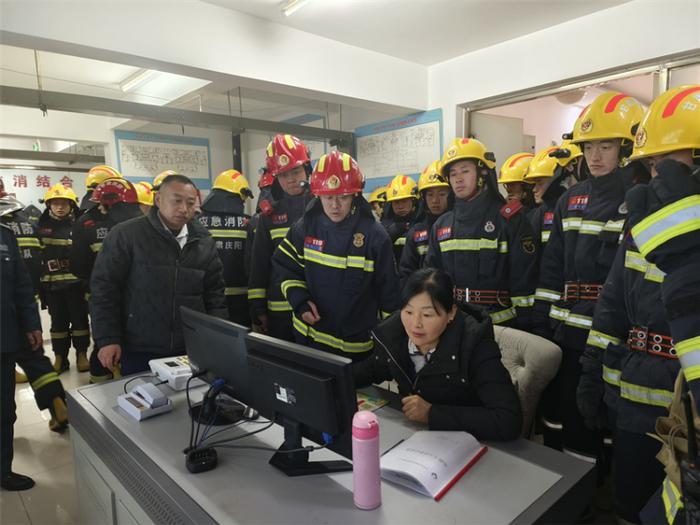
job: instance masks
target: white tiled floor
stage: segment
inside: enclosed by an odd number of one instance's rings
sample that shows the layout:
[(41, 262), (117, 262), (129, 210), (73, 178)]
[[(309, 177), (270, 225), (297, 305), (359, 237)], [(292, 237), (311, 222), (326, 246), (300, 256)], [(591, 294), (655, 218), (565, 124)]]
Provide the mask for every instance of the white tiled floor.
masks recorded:
[[(70, 428), (63, 434), (58, 434), (49, 430), (48, 425), (50, 414), (48, 410), (39, 411), (34, 400), (33, 393), (28, 383), (17, 385), (15, 392), (15, 398), (17, 406), (17, 418), (15, 429), (13, 471), (32, 477), (36, 483), (35, 487), (27, 491), (19, 492), (8, 492), (0, 489), (0, 521), (2, 525), (25, 524), (75, 524), (78, 519)], [(87, 384), (89, 379), (89, 373), (78, 373), (75, 367), (75, 353), (72, 349), (69, 358), (71, 362), (71, 370), (60, 375), (65, 391)], [(50, 324), (47, 314), (42, 311), (42, 322), (45, 332), (44, 337), (48, 339), (48, 328)], [(53, 354), (49, 343), (45, 347), (45, 353), (53, 362)]]

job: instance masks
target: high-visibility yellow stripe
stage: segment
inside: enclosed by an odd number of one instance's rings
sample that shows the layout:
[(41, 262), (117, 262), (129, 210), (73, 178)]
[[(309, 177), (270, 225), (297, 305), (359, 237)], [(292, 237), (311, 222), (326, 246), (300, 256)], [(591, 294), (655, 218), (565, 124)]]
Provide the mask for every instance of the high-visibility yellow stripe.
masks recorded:
[(17, 237), (18, 246), (21, 248), (41, 248), (41, 243), (38, 238), (30, 237)]
[(591, 329), (588, 335), (587, 344), (601, 349), (605, 351), (610, 344), (614, 344), (618, 345), (622, 342), (619, 338), (606, 334), (603, 332)]
[(594, 235), (598, 235), (602, 231), (605, 224), (601, 221), (587, 220), (581, 220), (579, 230), (581, 234)]
[(537, 288), (535, 292), (535, 299), (544, 301), (549, 302), (555, 302), (561, 300), (561, 293), (557, 291), (548, 289), (541, 288)]
[(580, 228), (582, 219), (579, 217), (566, 217), (562, 219), (562, 227), (564, 232), (569, 231), (578, 231)]
[(428, 250), (428, 245), (421, 245), (417, 246), (417, 252), (419, 255), (423, 255), (427, 254)]
[(68, 246), (72, 245), (72, 239), (56, 239), (48, 237), (42, 237), (41, 241), (46, 245), (64, 246)]
[(293, 315), (293, 325), (296, 330), (304, 336), (310, 338), (314, 341), (347, 353), (363, 353), (372, 350), (374, 343), (370, 340), (363, 342), (349, 342), (323, 332), (317, 330), (310, 326), (305, 324), (302, 320)]
[(624, 381), (620, 381), (620, 397), (635, 402), (653, 406), (666, 407), (670, 405), (673, 399), (673, 392), (662, 389), (656, 389), (634, 384)]
[(293, 139), (291, 135), (285, 133), (284, 138), (287, 145), (290, 149), (295, 149), (295, 144)]
[(394, 245), (398, 246), (402, 246), (406, 244), (406, 238), (404, 237), (400, 237), (395, 240)]
[(592, 317), (586, 316), (579, 314), (574, 314), (568, 309), (559, 307), (555, 305), (551, 305), (549, 317), (561, 321), (570, 326), (587, 330), (591, 328), (592, 324)]
[(225, 295), (228, 296), (234, 296), (247, 295), (248, 291), (248, 287), (225, 287)]
[(663, 483), (662, 496), (666, 518), (669, 525), (673, 525), (677, 514), (680, 509), (684, 508), (681, 492), (671, 480), (666, 476)]
[(319, 159), (317, 166), (317, 171), (319, 172), (323, 172), (325, 168), (326, 158), (327, 158), (326, 155), (322, 155)]
[(274, 228), (270, 230), (270, 235), (273, 240), (280, 238), (284, 238), (287, 234), (289, 230), (289, 226), (285, 228)]
[(60, 381), (59, 377), (57, 373), (53, 371), (43, 375), (31, 382), (31, 387), (35, 392), (48, 384), (53, 382)]
[(693, 231), (700, 230), (700, 195), (692, 195), (668, 205), (645, 218), (632, 228), (632, 234), (641, 254), (645, 257), (653, 250), (662, 244), (676, 237)]
[(252, 289), (248, 289), (248, 291), (247, 296), (249, 300), (258, 299), (265, 299), (267, 296), (266, 289), (262, 288), (250, 288)]
[(501, 311), (491, 312), (489, 314), (494, 324), (498, 324), (506, 322), (517, 317), (516, 311), (514, 307), (510, 307)]
[(90, 248), (93, 252), (97, 253), (101, 250), (103, 242), (97, 242), (95, 243), (90, 244)]
[(85, 336), (89, 336), (90, 334), (90, 330), (88, 329), (79, 329), (77, 330), (71, 330), (71, 335), (76, 337)]
[(619, 387), (620, 385), (621, 371), (616, 369), (611, 368), (603, 365), (603, 380), (610, 385), (615, 387)]
[(42, 276), (41, 281), (42, 282), (68, 281), (71, 280), (79, 280), (76, 276), (70, 273), (66, 273), (64, 274), (50, 275), (46, 275)]
[(681, 364), (685, 376), (687, 381), (691, 381), (700, 379), (700, 336), (696, 336), (682, 341), (674, 342), (674, 346)]
[(285, 247), (286, 238), (278, 247), (279, 250), (286, 255), (301, 267), (305, 269), (305, 265), (301, 262), (300, 261), (298, 257), (294, 257), (287, 249), (286, 245)]
[(351, 158), (348, 154), (344, 153), (343, 152), (342, 159), (342, 166), (344, 171), (349, 171), (351, 166)]
[(272, 312), (287, 312), (292, 311), (291, 305), (286, 301), (267, 301), (267, 309)]
[(380, 317), (382, 320), (387, 318), (391, 316), (392, 314), (391, 312), (387, 312), (382, 310), (380, 310)]
[(519, 296), (515, 296), (511, 297), (511, 301), (514, 306), (522, 308), (530, 307), (534, 305), (535, 295)]
[(492, 250), (498, 250), (499, 253), (508, 253), (508, 245), (507, 241), (499, 241), (495, 239), (488, 239), (483, 238), (479, 239), (450, 239), (439, 242), (440, 248), (442, 252), (457, 251), (469, 251)]
[(50, 335), (51, 339), (60, 339), (67, 338), (69, 337), (69, 333), (70, 332), (67, 331), (63, 332), (50, 332)]
[(541, 239), (542, 243), (547, 243), (550, 237), (551, 233), (551, 231), (549, 231), (543, 230), (541, 233)]
[(215, 229), (210, 229), (208, 230), (212, 237), (217, 238), (226, 238), (247, 239), (247, 232), (243, 230), (237, 230)]
[(655, 265), (644, 259), (640, 253), (630, 250), (626, 250), (625, 255), (625, 261), (624, 266), (626, 268), (638, 271), (644, 274), (644, 278), (651, 281), (661, 283), (663, 282), (666, 274)]
[(341, 257), (328, 254), (309, 249), (304, 249), (304, 256), (305, 260), (322, 265), (339, 269), (354, 268), (362, 269), (367, 272), (374, 272), (374, 261), (365, 258), (361, 256), (355, 256)]
[(289, 288), (296, 287), (302, 288), (304, 289), (308, 289), (306, 282), (301, 280), (284, 280), (281, 285), (281, 291), (286, 299)]
[(603, 231), (621, 232), (625, 223), (625, 219), (619, 220), (611, 220), (607, 221), (603, 227)]

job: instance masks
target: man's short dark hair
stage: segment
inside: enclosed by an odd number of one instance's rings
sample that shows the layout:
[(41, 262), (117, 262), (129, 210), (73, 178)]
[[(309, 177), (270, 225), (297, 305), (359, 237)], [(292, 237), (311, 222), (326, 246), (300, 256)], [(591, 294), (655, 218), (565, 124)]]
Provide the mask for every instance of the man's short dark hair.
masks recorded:
[(158, 189), (160, 191), (165, 187), (173, 183), (180, 183), (193, 186), (196, 191), (197, 187), (196, 185), (189, 177), (179, 174), (172, 174), (164, 178), (160, 185)]

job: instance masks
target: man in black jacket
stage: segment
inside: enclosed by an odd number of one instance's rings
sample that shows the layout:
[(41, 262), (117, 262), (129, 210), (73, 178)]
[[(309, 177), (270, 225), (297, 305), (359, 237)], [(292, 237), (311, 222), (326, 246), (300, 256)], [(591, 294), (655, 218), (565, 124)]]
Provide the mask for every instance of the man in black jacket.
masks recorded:
[(228, 318), (224, 292), (223, 268), (212, 237), (194, 218), (197, 201), (197, 189), (190, 179), (181, 175), (171, 175), (161, 185), (155, 199), (155, 205), (149, 214), (117, 225), (109, 233), (97, 258), (91, 280), (92, 293), (90, 307), (95, 342), (99, 350), (98, 357), (103, 366), (111, 369), (119, 361), (124, 375), (146, 370), (150, 359), (185, 354), (185, 349), (180, 320), (180, 305), (223, 318)]

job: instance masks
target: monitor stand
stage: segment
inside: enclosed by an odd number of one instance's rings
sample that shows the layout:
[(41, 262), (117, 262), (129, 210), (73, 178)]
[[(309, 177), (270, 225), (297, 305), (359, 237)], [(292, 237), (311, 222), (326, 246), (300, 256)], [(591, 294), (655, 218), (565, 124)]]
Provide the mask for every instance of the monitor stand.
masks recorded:
[(279, 452), (275, 453), (270, 460), (269, 463), (291, 477), (318, 474), (323, 474), (346, 471), (352, 470), (352, 464), (347, 461), (342, 460), (328, 461), (309, 461), (309, 451), (304, 451), (285, 453), (282, 451), (302, 448), (302, 436), (301, 425), (296, 421), (285, 419), (283, 426), (284, 430), (284, 443), (278, 448)]

